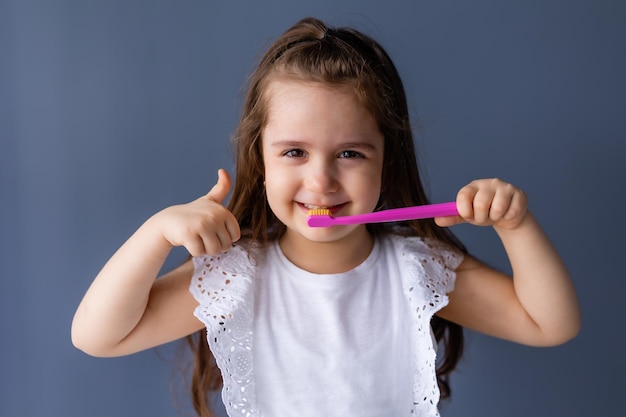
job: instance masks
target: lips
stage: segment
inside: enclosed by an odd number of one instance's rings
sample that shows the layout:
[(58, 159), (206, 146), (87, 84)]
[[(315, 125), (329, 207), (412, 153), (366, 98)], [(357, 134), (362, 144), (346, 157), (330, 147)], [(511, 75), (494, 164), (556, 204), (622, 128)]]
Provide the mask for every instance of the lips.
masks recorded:
[(347, 203), (344, 203), (336, 205), (319, 205), (303, 203), (297, 203), (300, 205), (306, 209), (306, 210), (325, 209), (329, 210), (332, 214), (333, 214), (339, 211), (344, 207), (345, 207)]

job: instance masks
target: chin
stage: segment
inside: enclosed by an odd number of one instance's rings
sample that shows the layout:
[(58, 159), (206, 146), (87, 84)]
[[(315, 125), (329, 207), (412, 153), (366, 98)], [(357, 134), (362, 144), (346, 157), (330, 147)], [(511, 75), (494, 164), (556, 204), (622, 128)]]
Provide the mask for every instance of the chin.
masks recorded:
[(359, 226), (350, 225), (352, 226), (335, 226), (327, 228), (311, 228), (307, 225), (305, 225), (297, 231), (300, 236), (312, 242), (319, 243), (331, 243), (346, 239), (351, 235), (356, 233)]

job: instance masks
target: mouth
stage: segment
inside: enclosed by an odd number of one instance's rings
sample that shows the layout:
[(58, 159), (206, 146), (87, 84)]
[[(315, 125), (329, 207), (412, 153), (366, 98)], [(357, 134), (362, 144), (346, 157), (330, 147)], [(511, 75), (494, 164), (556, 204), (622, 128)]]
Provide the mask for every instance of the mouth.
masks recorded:
[(333, 215), (338, 212), (342, 209), (348, 204), (344, 203), (337, 205), (328, 206), (311, 204), (302, 203), (298, 203), (299, 206), (303, 207), (306, 211), (320, 209), (325, 209), (330, 211), (331, 215)]

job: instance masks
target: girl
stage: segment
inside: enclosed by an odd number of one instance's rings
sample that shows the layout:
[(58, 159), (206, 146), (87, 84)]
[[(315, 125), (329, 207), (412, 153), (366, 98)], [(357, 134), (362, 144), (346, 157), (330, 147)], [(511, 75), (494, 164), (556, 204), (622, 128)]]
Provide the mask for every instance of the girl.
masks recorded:
[[(418, 172), (403, 85), (392, 62), (379, 43), (350, 28), (332, 29), (317, 19), (304, 19), (287, 31), (269, 48), (251, 78), (242, 116), (235, 135), (237, 157), (235, 186), (227, 208), (222, 204), (232, 186), (228, 173), (219, 169), (217, 184), (205, 195), (190, 203), (165, 208), (147, 220), (111, 258), (93, 282), (77, 310), (72, 327), (73, 342), (79, 349), (96, 356), (125, 355), (194, 334), (196, 364), (192, 383), (194, 404), (200, 416), (211, 416), (205, 393), (223, 384), (222, 398), (230, 416), (402, 416), (438, 416), (438, 399), (449, 395), (448, 379), (462, 352), (462, 326), (511, 341), (538, 346), (556, 345), (575, 337), (579, 328), (578, 304), (567, 270), (528, 209), (524, 192), (498, 179), (476, 180), (461, 189), (456, 198), (459, 216), (397, 223), (309, 228), (305, 222), (309, 208), (327, 208), (336, 216), (428, 203)], [(508, 253), (513, 273), (512, 279), (473, 258), (445, 227), (462, 222), (494, 227)], [(193, 258), (159, 279), (155, 279), (173, 246), (184, 246)]]

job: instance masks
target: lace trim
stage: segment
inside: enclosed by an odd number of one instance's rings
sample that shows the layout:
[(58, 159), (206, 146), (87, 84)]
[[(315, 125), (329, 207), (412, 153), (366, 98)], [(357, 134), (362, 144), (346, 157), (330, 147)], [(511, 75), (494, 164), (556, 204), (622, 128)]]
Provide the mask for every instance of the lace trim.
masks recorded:
[(430, 322), (434, 314), (448, 303), (447, 293), (453, 290), (456, 276), (455, 270), (463, 259), (463, 255), (431, 240), (424, 240), (420, 238), (396, 239), (397, 254), (401, 255), (404, 291), (408, 301), (415, 326), (415, 343), (414, 368), (416, 372), (413, 389), (414, 395), (413, 407), (410, 415), (429, 416), (438, 417), (439, 413), (437, 407), (440, 395), (436, 375), (436, 348), (433, 344)]
[(195, 269), (189, 289), (199, 303), (194, 313), (207, 327), (207, 341), (221, 371), (224, 383), (222, 398), (229, 416), (259, 417), (256, 405), (252, 360), (253, 328), (253, 292), (252, 279), (254, 268), (249, 259), (248, 254), (243, 248), (236, 246), (227, 253), (219, 256), (203, 256), (193, 258)]
[[(208, 343), (222, 374), (224, 382), (222, 397), (229, 416), (261, 417), (256, 404), (252, 357), (254, 293), (252, 282), (255, 270), (247, 251), (237, 245), (227, 253), (219, 256), (201, 256), (193, 259), (195, 269), (190, 286), (190, 291), (199, 303), (194, 313), (206, 326)], [(414, 386), (414, 398), (411, 415), (438, 417), (439, 390), (436, 379), (436, 352), (432, 342), (430, 322), (432, 315), (448, 303), (447, 293), (453, 289), (456, 275), (454, 271), (463, 259), (463, 255), (431, 240), (397, 237), (389, 237), (394, 243), (396, 252), (400, 258), (404, 292), (407, 298), (415, 325)]]

